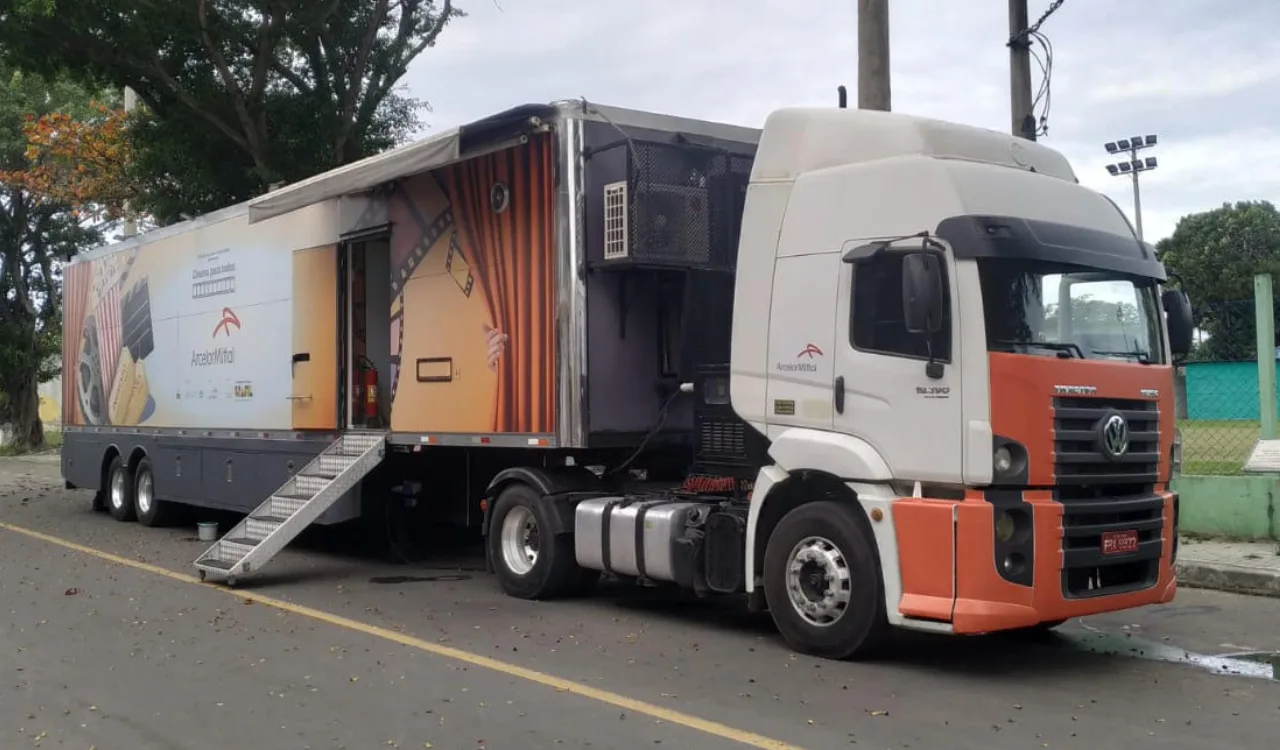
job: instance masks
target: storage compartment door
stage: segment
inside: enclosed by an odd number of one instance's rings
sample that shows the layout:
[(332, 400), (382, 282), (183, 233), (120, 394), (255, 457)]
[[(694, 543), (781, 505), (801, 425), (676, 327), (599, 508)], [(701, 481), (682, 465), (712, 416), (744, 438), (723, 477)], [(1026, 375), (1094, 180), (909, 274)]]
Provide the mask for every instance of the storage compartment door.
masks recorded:
[(293, 284), (292, 309), (292, 428), (297, 429), (331, 430), (337, 428), (339, 393), (338, 343), (339, 301), (338, 246), (331, 245), (294, 251), (292, 264)]

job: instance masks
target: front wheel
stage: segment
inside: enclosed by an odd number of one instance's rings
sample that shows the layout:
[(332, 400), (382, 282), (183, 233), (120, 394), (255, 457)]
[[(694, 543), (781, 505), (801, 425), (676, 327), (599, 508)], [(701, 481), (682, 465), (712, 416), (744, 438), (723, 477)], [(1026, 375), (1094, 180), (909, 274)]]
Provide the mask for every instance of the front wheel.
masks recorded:
[(545, 599), (580, 592), (596, 579), (593, 571), (587, 572), (577, 564), (571, 535), (554, 535), (547, 533), (550, 524), (538, 495), (532, 488), (522, 484), (512, 484), (501, 492), (493, 508), (487, 542), (489, 555), (501, 586), (508, 595), (523, 599)]
[(786, 642), (798, 652), (831, 659), (846, 659), (869, 652), (879, 645), (888, 629), (880, 568), (875, 549), (874, 538), (860, 508), (851, 502), (820, 501), (803, 505), (786, 514), (771, 534), (766, 548), (764, 564), (765, 591), (771, 616)]

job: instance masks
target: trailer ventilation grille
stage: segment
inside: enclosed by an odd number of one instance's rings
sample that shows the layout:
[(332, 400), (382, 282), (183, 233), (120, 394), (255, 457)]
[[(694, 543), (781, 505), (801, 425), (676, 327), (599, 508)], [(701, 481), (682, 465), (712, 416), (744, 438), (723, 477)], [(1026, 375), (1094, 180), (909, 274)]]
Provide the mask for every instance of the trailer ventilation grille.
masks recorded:
[(623, 181), (604, 185), (604, 259), (609, 260), (626, 259), (629, 253), (627, 182)]

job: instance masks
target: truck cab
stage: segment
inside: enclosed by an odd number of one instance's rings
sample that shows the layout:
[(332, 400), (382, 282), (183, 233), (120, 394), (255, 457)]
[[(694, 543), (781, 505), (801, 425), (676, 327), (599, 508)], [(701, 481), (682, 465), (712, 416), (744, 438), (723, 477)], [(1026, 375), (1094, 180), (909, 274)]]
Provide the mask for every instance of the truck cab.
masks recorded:
[[(856, 651), (886, 624), (958, 634), (1054, 625), (1070, 617), (1173, 599), (1177, 496), (1168, 486), (1177, 462), (1172, 358), (1189, 350), (1191, 325), (1188, 300), (1180, 290), (1162, 291), (1166, 270), (1109, 198), (1080, 185), (1065, 157), (1042, 145), (986, 130), (898, 114), (840, 109), (792, 108), (773, 113), (763, 128), (746, 198), (736, 280), (729, 387), (734, 412), (768, 440), (771, 463), (759, 469), (747, 518), (746, 589), (762, 589), (783, 633), (834, 657)], [(835, 519), (809, 509), (806, 523), (786, 525), (785, 518), (817, 499)], [(860, 625), (836, 625), (860, 609)]]

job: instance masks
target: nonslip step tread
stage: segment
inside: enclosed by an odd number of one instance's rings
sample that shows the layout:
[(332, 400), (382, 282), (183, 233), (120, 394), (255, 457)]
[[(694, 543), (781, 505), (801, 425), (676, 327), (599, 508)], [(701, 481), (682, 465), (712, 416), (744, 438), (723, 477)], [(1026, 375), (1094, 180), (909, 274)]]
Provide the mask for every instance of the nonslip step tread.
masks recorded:
[(266, 514), (260, 515), (249, 516), (253, 520), (268, 523), (283, 524), (287, 519), (287, 517), (277, 516)]
[(220, 559), (212, 558), (207, 559), (202, 559), (197, 561), (198, 565), (225, 570), (230, 570), (236, 563)]
[(222, 541), (245, 546), (253, 547), (259, 544), (262, 540), (256, 540), (246, 537), (237, 537), (235, 538), (227, 538)]

